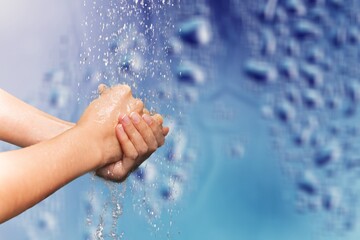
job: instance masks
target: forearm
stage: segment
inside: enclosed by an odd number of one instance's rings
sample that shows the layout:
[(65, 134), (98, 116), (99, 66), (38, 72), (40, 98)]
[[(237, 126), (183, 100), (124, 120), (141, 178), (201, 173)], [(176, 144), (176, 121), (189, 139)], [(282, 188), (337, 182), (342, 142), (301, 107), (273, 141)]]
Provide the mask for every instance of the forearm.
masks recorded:
[(32, 145), (42, 141), (50, 139), (58, 135), (73, 126), (73, 124), (59, 119), (43, 112), (31, 106), (0, 89), (0, 140), (1, 140), (23, 147)]
[(98, 148), (85, 131), (76, 127), (52, 139), (23, 149), (2, 153), (0, 155), (0, 223), (5, 221), (19, 214), (42, 200), (69, 182), (82, 175), (97, 168), (102, 157)]

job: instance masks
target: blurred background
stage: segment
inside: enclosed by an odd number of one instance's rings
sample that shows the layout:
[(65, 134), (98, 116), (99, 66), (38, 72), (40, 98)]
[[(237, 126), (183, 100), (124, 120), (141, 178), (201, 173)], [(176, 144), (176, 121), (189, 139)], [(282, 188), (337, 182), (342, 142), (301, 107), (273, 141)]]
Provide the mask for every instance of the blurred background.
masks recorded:
[[(143, 100), (149, 109), (164, 114), (166, 124), (172, 128), (166, 144), (122, 184), (107, 183), (90, 173), (69, 184), (33, 208), (0, 226), (0, 239), (224, 239), (235, 240), (359, 239), (358, 198), (358, 182), (360, 165), (358, 113), (360, 98), (360, 70), (358, 66), (360, 45), (360, 2), (356, 0), (196, 0), (100, 0), (90, 1), (0, 0), (0, 87), (21, 99), (55, 116), (75, 122), (91, 100), (97, 96), (96, 90), (99, 83), (109, 84), (126, 83), (132, 87), (135, 95)], [(2, 142), (1, 151), (13, 150), (14, 146)]]

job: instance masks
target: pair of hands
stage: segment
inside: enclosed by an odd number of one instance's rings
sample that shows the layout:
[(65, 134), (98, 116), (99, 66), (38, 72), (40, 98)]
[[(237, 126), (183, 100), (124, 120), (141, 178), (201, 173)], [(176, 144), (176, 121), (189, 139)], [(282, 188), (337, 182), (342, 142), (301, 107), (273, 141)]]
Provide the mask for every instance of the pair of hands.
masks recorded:
[(100, 96), (89, 105), (78, 122), (77, 127), (85, 129), (93, 139), (100, 157), (97, 166), (95, 170), (97, 175), (111, 181), (121, 182), (125, 180), (131, 172), (139, 166), (158, 148), (164, 144), (165, 138), (169, 131), (169, 127), (163, 127), (163, 119), (161, 115), (157, 114), (151, 116), (144, 106), (142, 101), (133, 97), (129, 86), (125, 85), (119, 85), (109, 88), (102, 84), (98, 88)]

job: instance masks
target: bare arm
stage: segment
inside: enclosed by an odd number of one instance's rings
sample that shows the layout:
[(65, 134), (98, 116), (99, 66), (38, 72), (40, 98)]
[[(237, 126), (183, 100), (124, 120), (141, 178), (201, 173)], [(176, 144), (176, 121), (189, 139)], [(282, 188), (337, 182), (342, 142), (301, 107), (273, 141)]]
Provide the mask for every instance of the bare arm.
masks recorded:
[(74, 124), (59, 119), (43, 112), (25, 103), (6, 92), (0, 89), (0, 140), (1, 140), (23, 147), (29, 146), (45, 140), (53, 138), (73, 126)]
[(96, 143), (85, 129), (76, 127), (50, 140), (39, 143), (30, 147), (4, 153), (0, 153), (0, 223), (1, 223), (19, 214), (42, 200), (66, 184), (78, 177), (101, 166), (101, 152)]
[[(132, 97), (129, 86), (118, 86), (113, 88), (92, 102), (83, 114), (76, 126), (54, 138), (23, 149), (2, 153), (0, 155), (0, 223), (5, 221), (17, 215), (42, 200), (61, 187), (76, 178), (89, 171), (95, 170), (107, 165), (118, 161), (122, 159), (122, 152), (118, 141), (116, 137), (116, 132), (115, 127), (118, 123), (119, 115), (124, 115), (124, 113), (135, 112), (141, 114), (143, 109), (142, 102)], [(127, 158), (119, 163), (120, 173), (128, 175), (135, 164), (134, 158)], [(6, 110), (11, 111), (10, 107)], [(16, 127), (9, 122), (10, 125)], [(17, 128), (15, 132), (19, 131)]]
[[(8, 152), (0, 153), (0, 223), (5, 221), (19, 214), (42, 200), (66, 184), (78, 177), (90, 171), (96, 170), (100, 176), (113, 181), (123, 181), (127, 176), (159, 147), (164, 144), (164, 139), (170, 129), (162, 126), (162, 117), (157, 114), (151, 117), (147, 114), (140, 116), (143, 112), (143, 105), (141, 101), (133, 98), (129, 87), (120, 85), (109, 89), (97, 99), (90, 104), (76, 125), (65, 122), (44, 113), (20, 101), (3, 91), (0, 92), (0, 101), (9, 105), (0, 110), (2, 129), (0, 129), (0, 138), (21, 146), (34, 145), (23, 149)], [(124, 114), (130, 114), (132, 121), (126, 123)], [(26, 111), (25, 116), (32, 121), (26, 120), (18, 111)], [(138, 117), (139, 121), (133, 120), (134, 116)], [(122, 122), (116, 129), (118, 122)], [(22, 140), (24, 133), (26, 140)], [(34, 127), (30, 130), (26, 129)]]

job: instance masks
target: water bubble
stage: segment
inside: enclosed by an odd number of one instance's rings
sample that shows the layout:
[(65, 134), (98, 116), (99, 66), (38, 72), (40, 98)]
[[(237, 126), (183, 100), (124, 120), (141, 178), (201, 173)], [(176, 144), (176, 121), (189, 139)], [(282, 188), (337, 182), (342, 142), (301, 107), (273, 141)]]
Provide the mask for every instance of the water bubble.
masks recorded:
[(295, 119), (296, 115), (296, 111), (294, 107), (288, 103), (286, 102), (281, 102), (275, 109), (276, 116), (282, 121), (287, 122), (291, 121), (291, 120)]
[(320, 28), (315, 24), (307, 20), (300, 20), (295, 24), (294, 29), (294, 36), (300, 40), (316, 39), (321, 37), (323, 33), (322, 32), (321, 28)]
[(261, 111), (262, 116), (266, 119), (272, 119), (274, 117), (274, 113), (272, 108), (270, 107), (272, 106), (264, 105), (266, 106), (262, 106)]
[(294, 136), (294, 140), (295, 144), (300, 145), (298, 146), (303, 145), (309, 142), (310, 142), (312, 131), (311, 129), (300, 129)]
[(326, 103), (327, 107), (333, 110), (335, 110), (340, 108), (342, 104), (340, 103), (342, 103), (341, 98), (336, 96), (333, 96), (327, 100)]
[(121, 71), (128, 72), (130, 71), (135, 72), (139, 72), (143, 65), (143, 61), (141, 56), (139, 54), (135, 53), (136, 54), (128, 55), (124, 56), (120, 62), (120, 67)]
[(141, 165), (140, 165), (138, 169), (134, 172), (136, 179), (145, 184), (149, 184), (153, 182), (155, 180), (157, 173), (157, 171), (155, 165), (151, 163), (146, 163)]
[(198, 17), (187, 21), (181, 24), (179, 31), (179, 35), (182, 40), (187, 43), (197, 46), (201, 45), (205, 45), (209, 43), (212, 37), (212, 34), (210, 25), (208, 21), (208, 20)]
[(183, 44), (176, 38), (170, 38), (167, 45), (166, 50), (167, 50), (167, 54), (172, 55), (177, 55), (181, 53), (183, 48)]
[(300, 47), (298, 43), (298, 42), (293, 39), (290, 39), (289, 41), (285, 43), (285, 51), (287, 55), (292, 56), (294, 57), (299, 55), (300, 51)]
[(312, 47), (309, 51), (306, 57), (306, 58), (308, 62), (317, 64), (321, 63), (325, 59), (325, 55), (323, 50), (321, 48), (317, 47)]
[(354, 80), (347, 84), (346, 89), (346, 93), (348, 97), (352, 103), (358, 103), (360, 99), (360, 84), (356, 81)]
[(316, 176), (313, 172), (309, 170), (305, 170), (298, 179), (297, 184), (298, 187), (300, 191), (308, 195), (315, 195), (319, 193), (320, 189), (320, 184)]
[(265, 29), (262, 34), (263, 38), (262, 36), (263, 41), (262, 46), (262, 50), (261, 50), (263, 55), (272, 55), (276, 52), (277, 42), (277, 41), (272, 31), (268, 29)]
[(170, 161), (177, 161), (181, 159), (185, 149), (187, 140), (186, 135), (185, 137), (184, 133), (176, 133), (178, 134), (174, 136), (174, 139), (168, 140), (168, 144), (169, 148), (167, 155), (167, 159)]
[(330, 187), (325, 190), (325, 192), (322, 197), (323, 198), (322, 203), (324, 209), (330, 211), (335, 209), (339, 207), (341, 202), (341, 194), (338, 188), (334, 187)]
[(193, 63), (187, 62), (186, 63), (182, 63), (177, 69), (177, 77), (180, 82), (189, 84), (194, 85), (196, 85), (203, 84), (205, 80), (205, 74), (201, 68), (197, 65)]
[(301, 74), (303, 75), (307, 82), (309, 86), (315, 88), (319, 87), (323, 85), (323, 74), (321, 70), (317, 67), (313, 65), (306, 64), (302, 64), (301, 67)]
[(275, 81), (277, 77), (277, 73), (276, 68), (273, 67), (273, 66), (266, 62), (253, 60), (250, 60), (246, 63), (245, 68), (245, 72), (248, 77), (254, 81), (260, 83), (270, 83), (275, 82)]
[(292, 87), (287, 88), (285, 92), (285, 96), (288, 101), (293, 104), (297, 104), (301, 102), (301, 96), (300, 91), (296, 88), (292, 86)]
[[(264, 6), (264, 7), (260, 13), (260, 19), (267, 22), (272, 23), (274, 20), (276, 16), (278, 9), (280, 9), (279, 5), (277, 0), (269, 0), (271, 1), (267, 1), (267, 2)], [(278, 20), (277, 18), (276, 20)]]
[(163, 200), (170, 201), (177, 201), (180, 197), (182, 193), (182, 189), (180, 183), (176, 181), (170, 181), (170, 183), (163, 185), (160, 190), (160, 194)]
[(48, 102), (49, 102), (51, 106), (56, 107), (62, 108), (65, 107), (68, 102), (70, 95), (70, 91), (67, 87), (63, 86), (52, 86), (50, 90), (49, 91), (49, 97)]
[(290, 80), (295, 80), (298, 78), (299, 74), (298, 66), (295, 60), (290, 58), (286, 58), (280, 63), (279, 68), (279, 72), (285, 77)]
[(186, 171), (183, 169), (179, 168), (177, 169), (171, 174), (170, 179), (171, 181), (179, 183), (184, 183), (187, 178), (188, 180), (188, 175)]
[(356, 27), (352, 27), (349, 29), (348, 38), (350, 43), (356, 45), (354, 44), (358, 44), (360, 41), (360, 32), (358, 28)]
[(288, 12), (293, 15), (300, 16), (301, 16), (305, 15), (306, 11), (306, 8), (302, 1), (298, 0), (287, 0), (285, 3), (285, 7)]
[(331, 35), (331, 40), (332, 44), (336, 47), (341, 47), (346, 43), (347, 39), (347, 34), (346, 30), (340, 27), (334, 30)]
[(304, 105), (310, 109), (312, 109), (321, 108), (323, 105), (323, 99), (321, 95), (318, 91), (312, 89), (308, 89), (304, 91), (303, 96), (303, 101)]
[(48, 212), (42, 212), (38, 217), (37, 222), (37, 226), (39, 230), (44, 231), (54, 231), (57, 225), (57, 221), (55, 217), (52, 213)]
[(315, 155), (314, 158), (314, 162), (318, 167), (322, 167), (335, 162), (339, 160), (342, 154), (342, 150), (341, 147), (337, 141), (332, 141), (321, 147)]
[(118, 49), (118, 42), (117, 41), (113, 41), (109, 43), (109, 49), (111, 53), (116, 53)]
[(56, 84), (60, 84), (64, 83), (65, 77), (65, 72), (62, 70), (53, 70), (55, 71), (50, 71), (45, 74), (44, 79), (47, 82), (55, 83)]
[(230, 150), (230, 156), (235, 159), (241, 159), (243, 158), (245, 153), (245, 149), (242, 143), (236, 142), (232, 144)]

